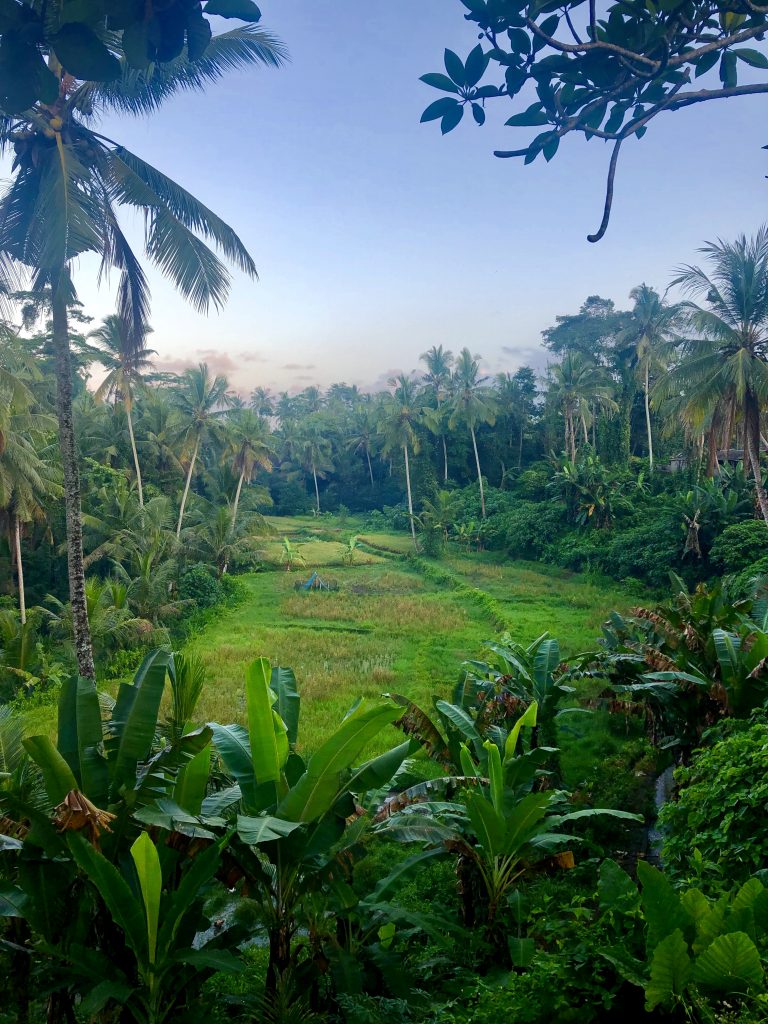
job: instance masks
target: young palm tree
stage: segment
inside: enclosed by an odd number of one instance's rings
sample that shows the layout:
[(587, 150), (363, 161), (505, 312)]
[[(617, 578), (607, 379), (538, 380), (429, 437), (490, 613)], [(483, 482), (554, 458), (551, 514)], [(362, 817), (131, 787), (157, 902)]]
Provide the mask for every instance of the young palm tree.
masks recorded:
[(206, 363), (202, 363), (196, 368), (190, 368), (184, 372), (173, 395), (173, 400), (178, 411), (180, 422), (180, 433), (183, 440), (183, 449), (190, 456), (176, 530), (176, 538), (180, 535), (191, 483), (201, 446), (213, 439), (221, 439), (223, 435), (223, 419), (226, 415), (226, 408), (230, 400), (228, 380), (220, 374), (213, 378)]
[(491, 389), (483, 385), (486, 378), (479, 377), (479, 357), (473, 357), (468, 349), (464, 347), (457, 358), (452, 381), (451, 411), (448, 425), (453, 429), (460, 422), (468, 428), (472, 440), (481, 499), (481, 518), (486, 519), (484, 488), (476, 436), (476, 427), (481, 424), (494, 425), (496, 416), (497, 400)]
[(259, 415), (250, 409), (237, 409), (227, 420), (227, 452), (238, 480), (231, 516), (231, 525), (234, 531), (243, 483), (251, 483), (258, 467), (271, 472), (273, 458), (276, 453), (266, 421)]
[(723, 406), (732, 400), (742, 413), (746, 460), (753, 473), (758, 501), (763, 517), (768, 523), (768, 501), (762, 483), (760, 464), (760, 413), (768, 394), (768, 227), (764, 225), (751, 240), (742, 235), (733, 242), (708, 242), (701, 250), (710, 264), (709, 272), (696, 266), (684, 266), (673, 283), (689, 294), (704, 298), (704, 307), (689, 299), (680, 306), (690, 336), (682, 344), (682, 360), (659, 381), (658, 399), (683, 392), (691, 408)]
[(654, 456), (650, 401), (650, 379), (652, 374), (665, 370), (672, 350), (671, 337), (679, 318), (678, 307), (668, 305), (655, 289), (643, 283), (631, 290), (630, 297), (634, 302), (631, 325), (620, 335), (619, 344), (623, 349), (629, 347), (636, 374), (640, 381), (643, 391), (650, 473), (654, 468)]
[(421, 420), (421, 412), (416, 384), (402, 374), (389, 382), (394, 389), (393, 393), (382, 400), (379, 428), (383, 438), (384, 453), (390, 455), (397, 450), (403, 450), (408, 508), (413, 542), (416, 546), (416, 533), (411, 486), (409, 452), (417, 454), (420, 448), (419, 438), (416, 429)]
[(453, 363), (453, 355), (441, 345), (432, 347), (426, 352), (421, 354), (420, 361), (424, 362), (427, 369), (422, 379), (434, 396), (438, 415), (434, 420), (435, 427), (441, 439), (443, 454), (444, 482), (448, 482), (448, 461), (444, 419), (440, 414), (442, 410), (442, 403), (449, 393), (451, 382), (451, 374)]
[[(139, 115), (153, 112), (164, 100), (185, 89), (200, 89), (225, 73), (258, 63), (278, 66), (284, 55), (279, 43), (260, 30), (239, 29), (212, 39), (203, 59), (192, 63), (185, 52), (171, 63), (137, 72), (121, 57), (122, 74), (113, 82), (78, 81), (51, 51), (47, 63), (58, 80), (58, 94), (51, 104), (40, 103), (18, 116), (0, 118), (0, 151), (14, 153), (13, 177), (0, 198), (0, 264), (19, 263), (32, 273), (35, 292), (50, 288), (60, 446), (64, 475), (67, 552), (75, 647), (81, 675), (94, 676), (93, 654), (88, 625), (83, 564), (79, 475), (72, 411), (72, 373), (69, 340), (68, 306), (76, 297), (70, 269), (80, 255), (91, 252), (101, 257), (101, 271), (119, 270), (118, 315), (126, 323), (129, 340), (137, 346), (146, 333), (150, 297), (144, 273), (119, 224), (118, 209), (125, 206), (143, 212), (146, 224), (146, 255), (200, 311), (225, 302), (230, 276), (208, 242), (245, 273), (255, 277), (254, 263), (234, 231), (178, 184), (93, 127), (95, 117), (110, 110)], [(117, 46), (116, 37), (108, 38), (111, 49)]]
[(121, 403), (125, 411), (136, 477), (139, 503), (143, 508), (144, 503), (142, 477), (135, 437), (132, 414), (135, 394), (144, 387), (144, 374), (152, 369), (150, 356), (157, 354), (146, 347), (146, 335), (138, 346), (129, 340), (127, 325), (114, 313), (105, 319), (100, 327), (87, 336), (94, 339), (104, 351), (99, 360), (109, 369), (107, 375), (95, 393), (96, 401), (102, 401), (111, 398)]
[(571, 462), (575, 462), (577, 453), (577, 422), (581, 422), (585, 443), (587, 439), (587, 428), (592, 416), (591, 408), (598, 406), (610, 413), (618, 410), (618, 405), (612, 397), (613, 388), (610, 379), (604, 370), (579, 353), (567, 352), (561, 363), (549, 367), (550, 383), (548, 398), (555, 406), (559, 406), (563, 415), (565, 435), (565, 451)]
[(295, 428), (287, 443), (291, 456), (305, 473), (310, 473), (313, 478), (316, 501), (316, 513), (320, 512), (319, 478), (324, 479), (333, 469), (331, 444), (327, 434), (327, 425), (314, 414), (312, 414), (295, 424)]

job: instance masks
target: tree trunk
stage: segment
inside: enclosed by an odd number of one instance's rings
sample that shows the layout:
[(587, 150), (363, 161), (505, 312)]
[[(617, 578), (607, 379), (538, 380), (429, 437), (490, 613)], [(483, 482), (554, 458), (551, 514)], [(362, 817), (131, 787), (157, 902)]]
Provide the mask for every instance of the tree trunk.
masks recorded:
[(473, 446), (477, 470), (481, 502), (481, 513), (482, 519), (486, 519), (486, 514), (484, 492), (484, 488), (478, 451), (474, 427), (470, 426), (470, 430)]
[(63, 266), (52, 285), (52, 338), (55, 357), (56, 389), (56, 402), (63, 473), (69, 589), (73, 626), (73, 637), (79, 674), (84, 677), (95, 678), (93, 651), (87, 612), (83, 558), (82, 519), (79, 473), (72, 409), (72, 369), (69, 342), (66, 286), (68, 282), (68, 272)]
[(649, 470), (652, 475), (654, 464), (652, 429), (649, 400), (649, 367), (646, 363), (644, 382), (644, 399), (647, 434), (649, 457)]
[(176, 534), (177, 539), (179, 538), (192, 477), (199, 449), (199, 435), (196, 440), (186, 479), (178, 520)]
[(370, 455), (370, 451), (366, 448), (366, 453), (367, 463), (369, 471), (369, 475), (372, 489), (374, 485), (374, 480)]
[(16, 514), (14, 517), (14, 540), (15, 558), (17, 573), (18, 593), (20, 617), (20, 621), (22, 626), (26, 623), (26, 611), (24, 577), (21, 548), (20, 521)]
[(587, 444), (589, 443), (589, 439), (587, 426), (585, 417), (582, 411), (581, 416), (581, 420), (584, 439), (584, 443)]
[(441, 438), (442, 442), (443, 453), (444, 461), (444, 483), (447, 483), (449, 478), (448, 475), (448, 464), (447, 447), (445, 435), (443, 434)]
[(413, 510), (412, 496), (410, 476), (408, 448), (407, 444), (403, 446), (405, 466), (407, 493), (407, 497), (411, 531), (414, 544), (416, 546), (416, 537), (415, 524)]
[(749, 391), (745, 397), (744, 413), (745, 421), (745, 434), (750, 462), (755, 480), (755, 490), (763, 519), (768, 523), (768, 499), (762, 484), (762, 478), (760, 464), (760, 432), (759, 409), (756, 397)]
[(314, 462), (312, 464), (312, 470), (314, 482), (315, 491), (316, 495), (316, 510), (319, 515), (320, 511), (320, 501), (318, 481), (316, 470)]
[(521, 417), (519, 437), (518, 454), (517, 468), (520, 470), (522, 466), (522, 454), (523, 450), (524, 430), (524, 421)]
[(244, 468), (240, 475), (236, 491), (233, 508), (231, 525), (232, 525), (233, 530), (236, 524), (236, 520), (239, 502), (241, 494), (242, 485), (244, 480), (245, 472)]
[(134, 463), (136, 475), (139, 503), (142, 509), (144, 505), (142, 479), (137, 449), (135, 439), (133, 427), (131, 407), (133, 403), (129, 400), (125, 405), (129, 434)]

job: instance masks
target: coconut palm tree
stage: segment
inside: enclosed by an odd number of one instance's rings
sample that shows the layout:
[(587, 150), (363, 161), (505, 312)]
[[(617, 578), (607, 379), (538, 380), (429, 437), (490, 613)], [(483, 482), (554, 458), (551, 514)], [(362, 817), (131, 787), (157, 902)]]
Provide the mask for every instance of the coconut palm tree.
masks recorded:
[(286, 424), (286, 444), (291, 460), (297, 464), (304, 473), (311, 474), (313, 478), (316, 502), (316, 513), (320, 514), (320, 496), (318, 479), (324, 479), (333, 469), (332, 453), (327, 424), (315, 412), (290, 425)]
[(57, 85), (56, 95), (16, 116), (0, 118), (0, 152), (13, 152), (13, 176), (0, 197), (0, 269), (16, 263), (30, 271), (36, 293), (50, 289), (60, 447), (64, 475), (67, 552), (75, 647), (80, 674), (94, 676), (93, 654), (88, 624), (83, 563), (79, 472), (72, 411), (72, 378), (68, 309), (76, 297), (70, 269), (80, 256), (92, 252), (100, 257), (102, 274), (112, 268), (120, 272), (117, 313), (127, 326), (129, 341), (137, 346), (146, 333), (149, 308), (148, 284), (140, 263), (119, 224), (118, 211), (122, 206), (141, 211), (145, 218), (146, 255), (198, 310), (222, 305), (227, 296), (230, 275), (208, 243), (212, 243), (234, 266), (255, 277), (255, 264), (234, 231), (181, 186), (113, 140), (95, 130), (94, 121), (101, 114), (114, 111), (137, 115), (150, 113), (179, 91), (202, 88), (228, 71), (242, 69), (257, 63), (279, 66), (283, 56), (281, 45), (260, 29), (237, 29), (212, 39), (202, 60), (191, 62), (185, 49), (175, 61), (141, 70), (132, 69), (118, 49), (118, 36), (110, 35), (107, 43), (120, 59), (120, 75), (112, 82), (78, 80), (51, 49), (47, 62)]
[(371, 487), (374, 487), (374, 477), (372, 467), (371, 455), (374, 448), (376, 428), (373, 404), (368, 396), (365, 401), (358, 404), (353, 413), (351, 424), (351, 434), (346, 443), (347, 448), (356, 454), (364, 454), (367, 462)]
[(449, 393), (453, 358), (451, 351), (445, 349), (441, 345), (431, 347), (428, 351), (421, 354), (419, 358), (426, 365), (426, 371), (422, 379), (434, 397), (438, 414), (434, 421), (434, 432), (439, 433), (443, 452), (444, 483), (448, 481), (448, 461), (444, 419), (441, 415), (443, 402)]
[(266, 421), (259, 415), (250, 409), (236, 409), (227, 419), (227, 455), (231, 460), (233, 472), (239, 477), (231, 514), (231, 524), (234, 531), (243, 483), (251, 483), (258, 467), (271, 472), (273, 458), (276, 453)]
[(581, 423), (585, 444), (588, 439), (588, 428), (594, 407), (600, 407), (610, 414), (618, 410), (618, 405), (612, 396), (614, 388), (605, 370), (577, 352), (567, 352), (561, 363), (549, 367), (550, 386), (547, 399), (562, 411), (565, 435), (565, 452), (571, 462), (576, 462), (577, 446), (577, 423)]
[(679, 318), (678, 306), (669, 306), (655, 289), (643, 283), (631, 290), (630, 297), (634, 303), (631, 323), (621, 334), (618, 340), (619, 348), (630, 350), (630, 359), (643, 391), (650, 473), (654, 468), (654, 456), (650, 401), (650, 375), (666, 370), (672, 350), (672, 335)]
[(421, 421), (422, 412), (417, 387), (414, 381), (401, 374), (389, 382), (394, 392), (384, 397), (380, 409), (379, 429), (383, 439), (384, 454), (391, 455), (394, 451), (403, 450), (408, 508), (413, 542), (416, 546), (416, 532), (410, 472), (409, 452), (417, 454), (420, 448), (420, 441), (416, 429)]
[(176, 538), (180, 535), (191, 482), (201, 447), (212, 439), (222, 440), (224, 435), (223, 422), (230, 399), (228, 380), (223, 375), (212, 376), (206, 363), (200, 363), (197, 368), (186, 369), (173, 393), (173, 400), (179, 415), (180, 424), (179, 431), (183, 441), (183, 449), (189, 460), (176, 530)]
[(479, 357), (472, 356), (468, 349), (464, 347), (457, 358), (452, 381), (451, 409), (449, 425), (453, 430), (460, 422), (469, 430), (472, 442), (480, 491), (482, 519), (486, 518), (484, 487), (476, 436), (476, 428), (481, 424), (493, 425), (496, 419), (497, 401), (493, 391), (484, 384), (487, 378), (479, 376)]
[(21, 538), (23, 524), (45, 518), (45, 508), (48, 502), (61, 497), (62, 491), (60, 470), (53, 460), (51, 446), (46, 443), (46, 436), (55, 432), (56, 422), (52, 416), (30, 411), (31, 395), (26, 389), (18, 390), (9, 383), (8, 389), (0, 380), (0, 511), (8, 523), (10, 543), (16, 568), (20, 620), (22, 627), (27, 620)]
[(114, 313), (105, 319), (100, 327), (88, 335), (103, 351), (100, 361), (109, 371), (95, 393), (96, 400), (101, 401), (110, 398), (121, 403), (125, 411), (136, 477), (139, 504), (143, 507), (144, 501), (141, 471), (133, 426), (132, 411), (135, 394), (144, 387), (144, 374), (152, 369), (151, 358), (156, 353), (146, 347), (146, 334), (138, 345), (129, 339), (127, 325)]
[(733, 242), (707, 242), (700, 251), (708, 260), (708, 270), (695, 266), (684, 266), (673, 282), (686, 293), (704, 299), (704, 306), (689, 299), (680, 305), (688, 336), (681, 344), (682, 359), (658, 383), (657, 401), (682, 392), (691, 408), (723, 407), (731, 401), (741, 412), (746, 460), (753, 473), (758, 501), (763, 518), (768, 522), (768, 501), (762, 483), (760, 464), (760, 413), (768, 394), (768, 227), (764, 225), (752, 239), (742, 235)]

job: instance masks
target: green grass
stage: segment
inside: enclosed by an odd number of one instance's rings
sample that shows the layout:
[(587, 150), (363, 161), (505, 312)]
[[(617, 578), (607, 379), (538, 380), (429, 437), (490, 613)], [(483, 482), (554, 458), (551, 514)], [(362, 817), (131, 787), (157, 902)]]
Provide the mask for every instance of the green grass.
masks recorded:
[[(483, 641), (497, 635), (487, 611), (444, 584), (427, 579), (408, 562), (384, 553), (409, 550), (410, 538), (403, 534), (363, 534), (382, 554), (357, 551), (354, 566), (340, 565), (342, 545), (333, 539), (334, 523), (303, 518), (272, 521), (282, 535), (311, 536), (301, 547), (309, 565), (291, 571), (271, 571), (242, 577), (248, 594), (244, 602), (205, 628), (189, 645), (206, 661), (209, 679), (197, 712), (201, 721), (244, 721), (243, 681), (248, 663), (258, 655), (294, 669), (302, 696), (301, 747), (311, 751), (338, 725), (347, 709), (360, 697), (376, 699), (384, 691), (400, 692), (429, 707), (432, 695), (449, 696), (463, 660), (477, 656)], [(632, 601), (619, 588), (597, 584), (579, 576), (528, 564), (495, 564), (490, 555), (461, 555), (451, 552), (442, 563), (469, 585), (481, 589), (502, 603), (514, 638), (527, 643), (547, 630), (559, 638), (566, 653), (592, 648), (600, 625), (612, 608), (626, 609)], [(294, 584), (307, 578), (314, 568), (321, 568), (323, 577), (340, 584), (335, 592), (297, 592)], [(394, 733), (381, 736), (374, 749), (383, 750), (396, 738)], [(342, 535), (354, 533), (346, 523)]]

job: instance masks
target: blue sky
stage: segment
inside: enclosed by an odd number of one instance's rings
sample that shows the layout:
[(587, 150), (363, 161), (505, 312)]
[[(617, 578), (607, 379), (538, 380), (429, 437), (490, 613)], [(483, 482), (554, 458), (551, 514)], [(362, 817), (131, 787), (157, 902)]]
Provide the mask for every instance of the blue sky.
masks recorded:
[[(244, 392), (259, 384), (278, 390), (340, 380), (370, 385), (416, 365), (419, 353), (436, 343), (480, 352), (489, 371), (544, 364), (539, 335), (561, 313), (574, 312), (588, 294), (599, 293), (626, 305), (629, 289), (643, 281), (664, 289), (676, 265), (693, 260), (702, 239), (753, 231), (765, 218), (768, 198), (765, 101), (762, 97), (704, 105), (656, 120), (643, 140), (624, 145), (609, 234), (595, 246), (585, 239), (599, 224), (609, 149), (599, 140), (566, 139), (552, 164), (497, 160), (491, 151), (525, 144), (528, 130), (505, 128), (508, 103), (489, 104), (486, 127), (465, 124), (443, 139), (436, 124), (419, 125), (420, 112), (438, 94), (418, 81), (420, 74), (441, 69), (445, 45), (465, 56), (477, 40), (458, 0), (263, 0), (264, 24), (286, 41), (292, 61), (280, 71), (258, 69), (211, 87), (204, 96), (180, 97), (151, 119), (110, 118), (103, 130), (177, 179), (235, 227), (253, 255), (261, 277), (257, 284), (235, 274), (230, 301), (223, 313), (200, 317), (153, 272), (153, 344), (164, 365), (177, 369), (205, 358)], [(110, 291), (97, 292), (92, 264), (84, 259), (76, 278), (82, 300), (97, 318), (113, 311)]]

